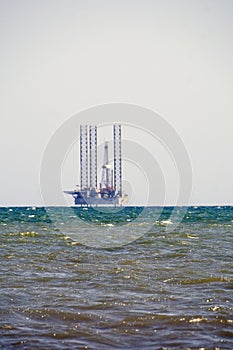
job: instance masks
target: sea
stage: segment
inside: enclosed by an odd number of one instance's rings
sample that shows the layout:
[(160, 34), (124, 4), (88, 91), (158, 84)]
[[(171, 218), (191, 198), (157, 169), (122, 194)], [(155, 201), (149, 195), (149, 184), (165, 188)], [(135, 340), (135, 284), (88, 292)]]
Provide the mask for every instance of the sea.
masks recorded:
[(0, 349), (16, 349), (141, 349), (145, 350), (164, 349), (233, 349), (233, 206), (193, 207), (178, 208), (168, 207), (127, 207), (114, 210), (97, 208), (27, 207), (0, 207), (0, 256), (1, 260), (0, 277)]

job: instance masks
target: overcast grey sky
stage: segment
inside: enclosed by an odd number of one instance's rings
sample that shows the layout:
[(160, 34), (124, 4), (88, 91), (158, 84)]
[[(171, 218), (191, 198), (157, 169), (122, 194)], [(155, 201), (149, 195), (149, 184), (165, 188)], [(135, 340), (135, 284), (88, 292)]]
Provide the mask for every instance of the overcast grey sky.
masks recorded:
[[(116, 102), (126, 102), (149, 108), (162, 115), (174, 128), (180, 136), (190, 156), (193, 169), (193, 194), (191, 200), (191, 204), (233, 204), (233, 22), (233, 0), (120, 0), (116, 1), (60, 0), (0, 0), (0, 41), (1, 45), (0, 66), (0, 108), (1, 124), (0, 133), (1, 161), (0, 184), (0, 205), (41, 205), (39, 177), (40, 163), (47, 143), (57, 128), (79, 111), (95, 105)], [(67, 177), (66, 186), (74, 186), (72, 177)], [(172, 197), (166, 204), (172, 204)]]

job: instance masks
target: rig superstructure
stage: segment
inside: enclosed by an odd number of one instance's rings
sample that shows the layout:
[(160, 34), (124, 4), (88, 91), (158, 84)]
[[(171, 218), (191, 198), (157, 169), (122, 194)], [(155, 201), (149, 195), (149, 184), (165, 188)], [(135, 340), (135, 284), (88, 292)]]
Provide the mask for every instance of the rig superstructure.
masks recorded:
[(121, 124), (113, 124), (113, 139), (114, 153), (113, 170), (111, 167), (109, 160), (109, 151), (108, 142), (105, 142), (104, 147), (104, 158), (102, 168), (102, 172), (101, 181), (98, 188), (97, 173), (97, 125), (80, 125), (80, 185), (73, 191), (64, 191), (65, 193), (73, 196), (75, 205), (85, 206), (110, 205), (119, 206), (126, 205), (128, 201), (128, 195), (123, 194), (122, 185), (122, 156), (121, 133)]

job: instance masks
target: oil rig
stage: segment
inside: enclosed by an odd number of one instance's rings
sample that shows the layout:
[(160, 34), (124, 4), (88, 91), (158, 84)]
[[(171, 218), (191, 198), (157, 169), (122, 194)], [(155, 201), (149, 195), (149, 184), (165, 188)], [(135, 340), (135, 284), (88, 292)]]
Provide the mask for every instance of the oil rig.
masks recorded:
[(101, 181), (98, 187), (97, 172), (97, 125), (80, 125), (80, 185), (73, 191), (63, 191), (65, 193), (73, 196), (75, 205), (84, 206), (107, 206), (105, 205), (123, 206), (128, 203), (128, 195), (123, 194), (122, 185), (122, 156), (121, 133), (121, 124), (113, 124), (113, 140), (114, 152), (113, 170), (109, 161), (109, 157), (108, 142), (105, 142), (104, 147), (104, 157), (103, 161)]

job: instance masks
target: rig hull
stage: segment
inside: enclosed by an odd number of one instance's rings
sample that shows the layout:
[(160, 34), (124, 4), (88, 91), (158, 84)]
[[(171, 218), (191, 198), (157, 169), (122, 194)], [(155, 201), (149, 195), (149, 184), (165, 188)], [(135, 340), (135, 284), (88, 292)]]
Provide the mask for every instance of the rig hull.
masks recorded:
[(124, 206), (128, 204), (128, 196), (126, 195), (119, 197), (118, 196), (105, 198), (97, 197), (86, 196), (81, 194), (77, 191), (65, 191), (66, 194), (69, 194), (73, 196), (75, 205), (84, 206)]

